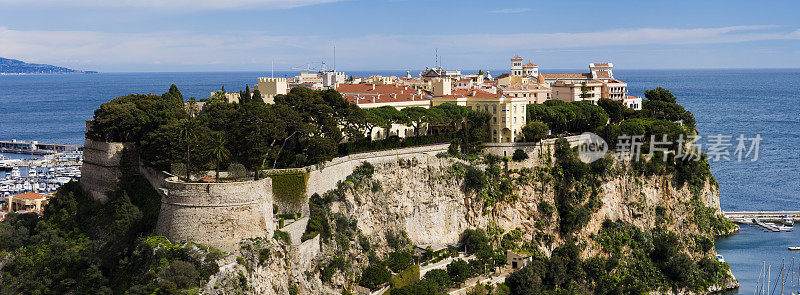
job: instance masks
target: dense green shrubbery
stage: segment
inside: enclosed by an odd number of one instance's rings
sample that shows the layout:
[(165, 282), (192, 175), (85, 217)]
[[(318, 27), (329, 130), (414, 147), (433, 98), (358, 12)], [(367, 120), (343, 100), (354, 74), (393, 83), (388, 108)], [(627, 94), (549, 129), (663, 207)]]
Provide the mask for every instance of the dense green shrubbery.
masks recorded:
[(391, 136), (385, 139), (371, 141), (366, 139), (352, 142), (347, 142), (339, 144), (339, 155), (346, 155), (352, 153), (408, 147), (444, 143), (448, 143), (458, 136), (456, 133), (444, 133), (432, 134), (403, 138), (395, 136)]
[(331, 200), (326, 200), (315, 193), (309, 200), (309, 208), (310, 212), (309, 221), (305, 231), (301, 239), (303, 241), (314, 238), (319, 234), (322, 240), (327, 241), (331, 236), (331, 228), (326, 214), (327, 206)]
[(549, 129), (548, 125), (540, 121), (528, 121), (524, 127), (521, 130), (524, 136), (525, 141), (532, 142), (537, 142), (547, 137)]
[(527, 107), (527, 122), (539, 121), (548, 125), (553, 134), (572, 133), (580, 133), (594, 130), (600, 126), (604, 126), (608, 120), (608, 114), (599, 106), (595, 105), (588, 101), (572, 102), (565, 102), (558, 100), (549, 100), (542, 104), (529, 104)]
[(412, 264), (413, 260), (412, 253), (405, 251), (395, 251), (390, 253), (387, 259), (387, 265), (393, 272), (398, 273), (407, 268)]
[(110, 194), (109, 201), (102, 204), (84, 195), (78, 183), (72, 182), (63, 186), (45, 207), (43, 217), (39, 218), (34, 214), (9, 214), (0, 226), (0, 250), (8, 255), (8, 262), (0, 273), (3, 282), (2, 293), (62, 294), (67, 293), (124, 294), (150, 294), (157, 291), (167, 294), (181, 290), (197, 289), (217, 268), (215, 260), (223, 255), (219, 251), (189, 244), (172, 244), (161, 237), (150, 236), (155, 226), (160, 206), (160, 198), (144, 178), (125, 176), (119, 187)]
[(523, 150), (521, 149), (516, 149), (513, 155), (512, 156), (512, 160), (516, 162), (520, 162), (525, 160), (529, 158), (528, 154)]
[[(271, 168), (300, 167), (329, 160), (336, 156), (355, 152), (449, 142), (456, 136), (461, 138), (465, 148), (472, 149), (489, 137), (489, 114), (450, 104), (445, 104), (430, 108), (409, 108), (399, 111), (390, 106), (364, 110), (349, 102), (334, 90), (313, 90), (303, 87), (293, 88), (288, 94), (275, 96), (273, 104), (265, 104), (261, 99), (250, 99), (249, 90), (244, 92), (240, 103), (227, 103), (218, 98), (206, 99), (201, 109), (193, 98), (185, 102), (178, 88), (173, 85), (168, 92), (160, 96), (135, 94), (119, 97), (102, 105), (95, 113), (93, 126), (87, 133), (88, 138), (105, 141), (138, 142), (141, 158), (149, 165), (166, 171), (172, 163), (185, 163), (189, 173), (225, 167), (230, 163), (243, 163), (248, 170)], [(428, 124), (434, 134), (403, 138), (392, 137), (374, 142), (364, 137), (375, 128), (389, 129), (394, 124), (413, 126), (417, 135), (422, 124)]]
[(361, 278), (359, 282), (360, 285), (370, 289), (377, 289), (377, 287), (390, 281), (392, 275), (390, 271), (381, 263), (374, 263), (376, 264), (371, 264), (365, 268), (362, 272)]
[(411, 265), (391, 278), (390, 281), (392, 288), (401, 288), (412, 284), (420, 280), (420, 269), (419, 265)]

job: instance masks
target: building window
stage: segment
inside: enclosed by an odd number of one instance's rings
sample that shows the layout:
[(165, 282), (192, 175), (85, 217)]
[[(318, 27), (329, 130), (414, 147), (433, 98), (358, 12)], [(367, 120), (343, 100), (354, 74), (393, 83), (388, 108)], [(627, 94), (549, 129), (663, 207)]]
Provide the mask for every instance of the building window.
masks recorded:
[(493, 122), (496, 123), (497, 123), (497, 117), (493, 117)]
[(495, 113), (496, 115), (497, 111), (497, 107), (495, 104), (493, 107), (493, 113)]

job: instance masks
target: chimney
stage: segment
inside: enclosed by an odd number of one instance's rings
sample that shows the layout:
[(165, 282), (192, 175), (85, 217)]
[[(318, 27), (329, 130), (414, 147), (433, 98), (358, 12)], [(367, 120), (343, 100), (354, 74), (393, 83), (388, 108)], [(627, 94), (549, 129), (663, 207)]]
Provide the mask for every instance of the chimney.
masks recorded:
[(471, 92), (471, 96), (473, 96), (474, 97), (476, 93), (476, 90), (472, 90)]
[(371, 90), (374, 91), (375, 89), (375, 84), (371, 84)]
[(376, 97), (374, 96), (372, 96), (372, 103), (375, 103), (376, 101)]

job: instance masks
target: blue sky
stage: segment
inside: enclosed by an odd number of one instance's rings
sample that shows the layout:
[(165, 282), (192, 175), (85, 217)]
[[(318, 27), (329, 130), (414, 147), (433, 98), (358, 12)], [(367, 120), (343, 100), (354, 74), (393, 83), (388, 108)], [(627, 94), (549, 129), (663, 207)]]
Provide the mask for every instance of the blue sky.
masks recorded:
[(603, 1), (542, 1), (280, 0), (0, 0), (0, 56), (98, 71), (212, 71), (269, 70), (274, 60), (276, 71), (323, 60), (332, 63), (332, 48), (336, 43), (338, 68), (345, 70), (395, 70), (418, 69), (433, 65), (434, 49), (438, 48), (445, 68), (455, 69), (507, 69), (508, 58), (516, 54), (530, 59), (544, 69), (585, 68), (589, 62), (609, 61), (624, 69), (687, 68), (800, 68), (800, 1)]

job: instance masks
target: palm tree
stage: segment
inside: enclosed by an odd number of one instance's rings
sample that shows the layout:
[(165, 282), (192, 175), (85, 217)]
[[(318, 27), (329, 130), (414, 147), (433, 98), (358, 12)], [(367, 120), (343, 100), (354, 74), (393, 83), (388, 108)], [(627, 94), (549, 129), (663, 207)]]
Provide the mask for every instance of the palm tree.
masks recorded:
[(220, 165), (225, 161), (231, 157), (230, 151), (226, 147), (226, 140), (222, 133), (217, 133), (213, 138), (212, 145), (213, 147), (212, 154), (216, 162), (215, 169), (216, 175), (216, 179), (219, 179), (219, 175)]
[(179, 124), (179, 137), (185, 138), (186, 142), (186, 181), (189, 182), (190, 180), (190, 153), (191, 143), (192, 139), (196, 139), (195, 128), (196, 122), (192, 117), (185, 119), (181, 120)]

